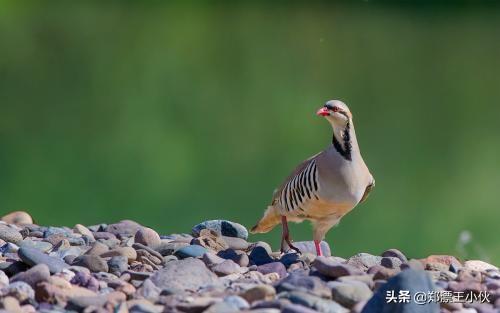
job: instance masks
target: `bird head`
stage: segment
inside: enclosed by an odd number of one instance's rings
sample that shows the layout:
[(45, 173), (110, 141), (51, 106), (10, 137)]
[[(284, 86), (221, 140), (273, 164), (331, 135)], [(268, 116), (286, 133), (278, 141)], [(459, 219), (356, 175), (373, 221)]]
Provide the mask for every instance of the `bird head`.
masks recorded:
[(330, 100), (325, 103), (325, 105), (317, 111), (317, 115), (325, 117), (332, 125), (337, 126), (344, 126), (352, 119), (352, 115), (349, 109), (346, 104), (339, 100)]

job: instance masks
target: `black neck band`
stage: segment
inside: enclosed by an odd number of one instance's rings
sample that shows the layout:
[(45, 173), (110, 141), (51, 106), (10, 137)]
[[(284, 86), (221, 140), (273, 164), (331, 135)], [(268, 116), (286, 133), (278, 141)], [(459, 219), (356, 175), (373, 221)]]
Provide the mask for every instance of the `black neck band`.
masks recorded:
[(337, 152), (342, 155), (345, 159), (351, 161), (352, 157), (351, 153), (352, 151), (352, 147), (350, 135), (350, 122), (347, 122), (346, 126), (342, 133), (342, 138), (343, 144), (340, 143), (335, 136), (335, 134), (333, 134), (332, 144), (333, 144)]

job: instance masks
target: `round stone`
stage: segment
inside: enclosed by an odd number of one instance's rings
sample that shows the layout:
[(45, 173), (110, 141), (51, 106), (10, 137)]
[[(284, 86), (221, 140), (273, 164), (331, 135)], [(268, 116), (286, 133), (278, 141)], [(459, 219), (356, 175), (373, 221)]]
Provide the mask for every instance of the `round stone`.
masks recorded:
[(360, 281), (340, 282), (333, 281), (328, 283), (328, 285), (332, 290), (333, 300), (348, 308), (352, 308), (356, 303), (361, 301), (365, 301), (371, 298), (372, 292), (365, 283), (359, 282)]
[(33, 224), (33, 220), (31, 216), (27, 213), (23, 211), (17, 211), (10, 213), (2, 217), (1, 220), (9, 224), (23, 225), (28, 224)]
[(212, 271), (219, 276), (224, 276), (229, 275), (234, 273), (238, 273), (241, 271), (241, 267), (237, 264), (231, 260), (225, 260), (222, 262), (212, 267)]
[(127, 257), (129, 263), (130, 263), (136, 260), (137, 256), (137, 254), (136, 250), (130, 247), (119, 247), (101, 254), (101, 257), (123, 256)]
[(202, 229), (208, 229), (212, 230), (216, 232), (220, 235), (224, 236), (241, 238), (246, 240), (248, 237), (248, 231), (243, 225), (233, 222), (225, 220), (208, 220), (194, 226), (192, 230), (193, 236), (197, 237)]
[(257, 271), (263, 274), (276, 273), (278, 274), (280, 278), (284, 278), (287, 274), (286, 267), (280, 262), (272, 262), (270, 263), (264, 264), (257, 267)]
[(275, 295), (276, 295), (276, 291), (272, 286), (268, 285), (259, 285), (245, 291), (241, 296), (245, 299), (250, 303), (252, 303), (256, 301), (263, 300), (268, 301), (274, 299)]
[(380, 255), (383, 257), (395, 257), (401, 260), (401, 262), (405, 263), (409, 260), (407, 258), (400, 250), (396, 249), (390, 249), (385, 251)]
[(0, 224), (0, 239), (4, 240), (4, 241), (16, 244), (16, 245), (20, 243), (23, 239), (23, 238), (20, 232), (13, 228), (3, 224)]
[(75, 233), (77, 233), (87, 237), (93, 241), (95, 240), (93, 233), (86, 227), (84, 225), (80, 224), (76, 224), (74, 228)]
[(124, 220), (117, 223), (108, 225), (106, 228), (106, 231), (115, 235), (128, 236), (133, 236), (142, 226), (139, 224), (133, 221), (129, 220)]
[(135, 234), (135, 242), (138, 243), (142, 244), (146, 246), (154, 248), (160, 245), (161, 241), (160, 237), (157, 232), (150, 228), (144, 227), (138, 230)]
[(37, 283), (48, 280), (50, 276), (50, 272), (48, 266), (45, 264), (39, 264), (35, 266), (24, 272), (20, 272), (11, 278), (11, 282), (21, 281), (26, 283), (30, 285), (33, 289)]
[(176, 256), (180, 259), (182, 259), (190, 257), (197, 258), (197, 257), (201, 257), (206, 253), (209, 251), (205, 248), (201, 246), (197, 245), (191, 245), (182, 248), (176, 251), (174, 254)]
[(91, 248), (88, 250), (87, 250), (85, 254), (92, 255), (101, 255), (109, 251), (109, 247), (106, 245), (100, 242), (97, 241), (93, 243)]
[(73, 262), (72, 265), (82, 266), (87, 268), (92, 272), (108, 272), (109, 268), (107, 262), (102, 258), (98, 256), (94, 255), (85, 255), (77, 257)]
[(329, 258), (321, 256), (318, 256), (313, 263), (312, 266), (316, 268), (318, 272), (326, 276), (334, 279), (342, 276), (359, 275), (363, 274), (363, 272), (357, 268), (350, 265), (337, 262)]

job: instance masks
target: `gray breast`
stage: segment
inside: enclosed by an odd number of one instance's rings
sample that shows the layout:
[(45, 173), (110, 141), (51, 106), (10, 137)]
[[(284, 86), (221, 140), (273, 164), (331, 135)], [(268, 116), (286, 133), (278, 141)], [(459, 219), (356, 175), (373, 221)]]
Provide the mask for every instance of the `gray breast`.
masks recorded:
[(327, 153), (318, 158), (319, 189), (318, 193), (320, 198), (329, 202), (335, 203), (348, 204), (354, 206), (359, 203), (369, 182), (366, 174), (368, 171), (364, 162), (360, 155), (354, 156), (352, 161), (346, 160), (340, 156), (340, 157)]

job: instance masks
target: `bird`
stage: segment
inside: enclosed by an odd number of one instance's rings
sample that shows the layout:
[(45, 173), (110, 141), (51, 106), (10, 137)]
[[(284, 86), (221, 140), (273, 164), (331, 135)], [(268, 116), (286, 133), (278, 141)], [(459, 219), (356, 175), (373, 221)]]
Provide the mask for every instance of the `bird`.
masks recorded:
[(322, 256), (324, 255), (320, 244), (327, 232), (355, 207), (366, 200), (370, 192), (375, 187), (375, 180), (362, 158), (355, 131), (352, 114), (347, 105), (339, 100), (329, 100), (317, 111), (317, 115), (325, 118), (331, 126), (333, 131), (332, 141), (325, 149), (300, 163), (274, 192), (271, 203), (265, 211), (263, 216), (251, 230), (251, 233), (267, 233), (280, 223), (282, 224), (281, 252), (285, 253), (285, 241), (289, 248), (301, 254), (299, 249), (294, 246), (289, 232), (288, 221), (294, 222), (311, 221), (313, 228), (313, 239), (317, 255)]

